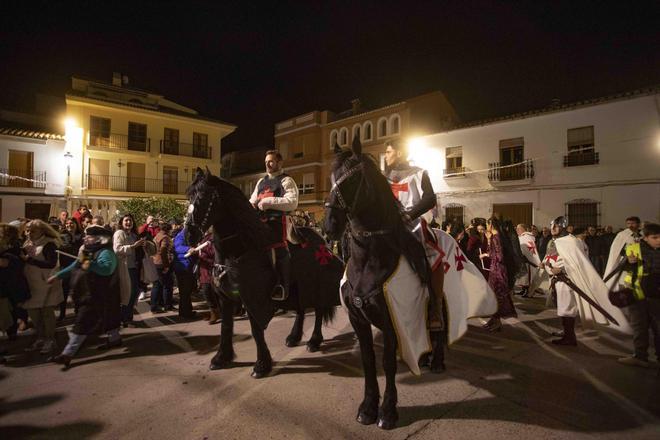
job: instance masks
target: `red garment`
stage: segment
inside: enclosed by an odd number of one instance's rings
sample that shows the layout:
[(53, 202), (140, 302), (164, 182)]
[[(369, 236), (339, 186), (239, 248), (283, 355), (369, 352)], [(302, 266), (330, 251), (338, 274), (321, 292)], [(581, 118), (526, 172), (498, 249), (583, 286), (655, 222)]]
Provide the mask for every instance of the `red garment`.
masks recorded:
[(145, 229), (150, 233), (153, 238), (155, 238), (158, 233), (159, 231), (160, 233), (160, 228), (157, 226), (152, 227), (145, 223), (138, 228), (138, 233), (141, 234), (145, 231)]
[[(208, 284), (212, 283), (212, 272), (213, 266), (215, 262), (215, 250), (212, 243), (202, 249), (199, 253), (198, 263), (199, 265), (199, 284)], [(207, 234), (202, 240), (200, 244), (208, 241), (212, 241), (213, 237), (212, 234)]]
[(517, 316), (516, 310), (512, 300), (508, 283), (508, 278), (507, 269), (505, 265), (503, 250), (499, 234), (494, 234), (491, 238), (488, 248), (490, 259), (490, 270), (488, 278), (488, 283), (496, 296), (498, 304), (498, 310), (496, 316), (503, 318)]
[(80, 230), (82, 230), (81, 215), (80, 211), (76, 210), (72, 215), (72, 217), (78, 224), (79, 231)]

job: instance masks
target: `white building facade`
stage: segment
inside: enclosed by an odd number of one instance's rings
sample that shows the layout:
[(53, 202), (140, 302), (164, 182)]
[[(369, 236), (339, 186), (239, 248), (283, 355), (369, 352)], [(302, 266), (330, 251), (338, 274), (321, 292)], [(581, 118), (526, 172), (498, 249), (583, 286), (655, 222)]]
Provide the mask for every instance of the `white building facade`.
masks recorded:
[(622, 227), (626, 217), (635, 215), (645, 220), (658, 222), (660, 214), (660, 89), (654, 88), (616, 96), (564, 106), (557, 105), (541, 111), (512, 116), (462, 127), (413, 140), (411, 144), (411, 160), (429, 171), (438, 198), (442, 218), (457, 217), (467, 223), (471, 218), (498, 214), (513, 221), (544, 226), (557, 216), (568, 215), (570, 224), (583, 227), (588, 225)]

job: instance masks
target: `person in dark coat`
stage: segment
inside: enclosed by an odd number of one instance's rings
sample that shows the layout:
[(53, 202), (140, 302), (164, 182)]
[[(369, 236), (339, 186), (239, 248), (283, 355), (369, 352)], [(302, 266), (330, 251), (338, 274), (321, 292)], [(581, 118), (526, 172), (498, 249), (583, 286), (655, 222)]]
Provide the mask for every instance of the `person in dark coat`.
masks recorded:
[[(66, 220), (64, 224), (64, 230), (61, 234), (62, 244), (59, 251), (70, 255), (60, 254), (59, 260), (61, 267), (67, 267), (76, 260), (70, 256), (71, 255), (77, 256), (80, 248), (83, 244), (83, 241), (78, 224), (73, 218)], [(57, 320), (61, 321), (65, 318), (66, 312), (66, 307), (70, 290), (70, 278), (66, 278), (62, 280), (64, 300), (59, 306), (59, 316)]]
[(79, 310), (72, 330), (69, 336), (69, 342), (60, 355), (54, 356), (51, 361), (61, 364), (68, 368), (71, 361), (89, 335), (108, 334), (108, 339), (105, 344), (99, 347), (107, 349), (120, 346), (122, 342), (119, 332), (121, 321), (120, 296), (119, 280), (117, 270), (117, 258), (112, 249), (112, 232), (102, 226), (92, 225), (85, 230), (85, 235), (83, 251), (79, 258), (69, 266), (48, 279), (49, 284), (58, 278), (71, 277), (71, 284), (73, 291), (73, 299), (78, 305)]
[(193, 268), (193, 263), (191, 256), (187, 256), (189, 251), (191, 251), (191, 247), (186, 244), (184, 230), (179, 230), (174, 237), (173, 244), (173, 266), (179, 290), (179, 316), (186, 319), (195, 319), (196, 313), (192, 308), (192, 292), (194, 288), (195, 280), (192, 270)]

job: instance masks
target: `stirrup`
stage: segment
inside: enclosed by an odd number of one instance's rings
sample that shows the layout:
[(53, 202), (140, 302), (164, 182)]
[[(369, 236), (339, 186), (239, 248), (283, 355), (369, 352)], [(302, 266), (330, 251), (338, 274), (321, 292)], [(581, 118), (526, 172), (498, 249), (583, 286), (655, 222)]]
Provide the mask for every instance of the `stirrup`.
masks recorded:
[(271, 293), (271, 299), (275, 301), (285, 301), (288, 297), (287, 291), (286, 290), (283, 285), (280, 284), (276, 284), (278, 285), (275, 285), (272, 292)]

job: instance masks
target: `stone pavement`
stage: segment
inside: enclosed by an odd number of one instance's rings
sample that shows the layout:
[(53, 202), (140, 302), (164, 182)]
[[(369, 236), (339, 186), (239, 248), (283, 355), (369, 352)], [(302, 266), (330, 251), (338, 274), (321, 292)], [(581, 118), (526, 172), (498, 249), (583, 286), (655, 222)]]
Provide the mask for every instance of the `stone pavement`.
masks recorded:
[[(0, 438), (135, 439), (375, 439), (500, 439), (522, 438), (555, 439), (660, 439), (660, 380), (655, 369), (643, 369), (619, 365), (615, 360), (629, 351), (632, 342), (619, 336), (580, 330), (578, 348), (556, 347), (548, 343), (551, 332), (560, 326), (553, 310), (544, 310), (543, 299), (515, 300), (521, 317), (507, 321), (502, 332), (491, 334), (481, 329), (476, 319), (464, 338), (453, 346), (447, 356), (447, 373), (413, 377), (400, 362), (398, 377), (400, 427), (387, 433), (374, 426), (361, 426), (354, 421), (362, 393), (361, 365), (357, 345), (343, 310), (324, 332), (326, 340), (322, 353), (307, 353), (304, 345), (291, 349), (283, 344), (293, 322), (292, 315), (275, 316), (266, 334), (276, 366), (272, 376), (256, 381), (249, 376), (256, 351), (246, 319), (236, 321), (235, 348), (238, 356), (234, 368), (210, 372), (207, 367), (218, 342), (219, 325), (210, 326), (204, 321), (182, 322), (173, 314), (152, 316), (145, 303), (140, 303), (141, 327), (123, 330), (124, 346), (104, 353), (87, 346), (68, 372), (45, 362), (42, 355), (21, 352), (31, 339), (23, 336), (12, 346), (8, 364), (0, 367)], [(309, 337), (314, 320), (308, 313), (305, 336)], [(66, 336), (61, 330), (60, 343), (65, 343)]]

